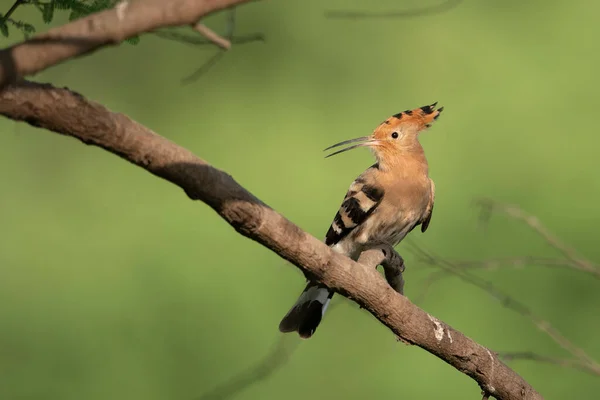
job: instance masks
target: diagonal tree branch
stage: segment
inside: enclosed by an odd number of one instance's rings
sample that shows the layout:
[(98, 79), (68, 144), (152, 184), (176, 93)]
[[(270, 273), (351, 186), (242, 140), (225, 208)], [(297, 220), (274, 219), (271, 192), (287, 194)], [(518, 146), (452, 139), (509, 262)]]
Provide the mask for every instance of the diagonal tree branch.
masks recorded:
[[(114, 113), (74, 92), (49, 85), (24, 81), (5, 88), (0, 94), (0, 115), (75, 138), (84, 143), (102, 148), (182, 188), (191, 199), (204, 201), (241, 234), (262, 244), (301, 269), (305, 274), (358, 303), (397, 335), (404, 342), (418, 346), (433, 354), (474, 379), (484, 391), (499, 399), (543, 399), (540, 395), (521, 377), (502, 362), (493, 352), (422, 310), (392, 289), (374, 268), (367, 268), (333, 251), (321, 241), (305, 232), (244, 189), (228, 174), (213, 167), (187, 150), (173, 143), (120, 113)], [(370, 262), (381, 263), (384, 255), (369, 258)]]

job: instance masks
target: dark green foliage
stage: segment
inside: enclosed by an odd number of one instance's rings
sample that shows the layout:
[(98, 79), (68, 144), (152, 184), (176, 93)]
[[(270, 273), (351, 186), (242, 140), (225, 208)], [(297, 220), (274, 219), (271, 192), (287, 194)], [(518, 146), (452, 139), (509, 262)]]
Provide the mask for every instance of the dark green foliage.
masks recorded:
[(0, 20), (0, 31), (4, 37), (8, 37), (9, 31), (8, 32), (8, 27), (5, 19), (3, 15), (2, 16)]
[(69, 0), (55, 0), (50, 2), (56, 7), (54, 8), (61, 10), (66, 10), (72, 8), (73, 4), (73, 3), (77, 3), (77, 1)]
[[(35, 27), (27, 22), (13, 19), (11, 16), (16, 9), (22, 5), (33, 5), (36, 9), (40, 11), (43, 22), (47, 24), (52, 22), (59, 11), (68, 13), (68, 20), (72, 21), (106, 9), (112, 8), (120, 0), (49, 0), (45, 1), (35, 0), (18, 0), (6, 15), (0, 14), (0, 32), (5, 37), (9, 37), (8, 24), (11, 24), (21, 31), (26, 38), (35, 32)], [(140, 38), (136, 36), (126, 40), (130, 44), (139, 44)]]
[(13, 25), (14, 26), (21, 31), (23, 35), (27, 38), (33, 34), (36, 30), (34, 26), (23, 21), (11, 21)]
[(140, 41), (140, 37), (138, 36), (133, 36), (133, 37), (126, 39), (126, 43), (127, 42), (130, 44), (135, 45), (139, 43)]
[(48, 4), (43, 4), (41, 8), (43, 20), (45, 23), (49, 23), (52, 21), (54, 14), (54, 10), (55, 8), (53, 3), (52, 2)]

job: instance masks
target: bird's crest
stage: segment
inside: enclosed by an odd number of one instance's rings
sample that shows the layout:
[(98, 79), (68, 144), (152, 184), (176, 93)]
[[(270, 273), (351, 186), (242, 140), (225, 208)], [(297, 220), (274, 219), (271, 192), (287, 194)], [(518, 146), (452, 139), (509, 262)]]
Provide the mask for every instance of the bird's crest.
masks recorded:
[(442, 107), (435, 109), (437, 102), (433, 103), (434, 104), (424, 106), (411, 110), (406, 110), (393, 115), (384, 121), (381, 125), (392, 125), (397, 126), (401, 124), (413, 124), (418, 126), (418, 130), (429, 128), (433, 122), (438, 118), (444, 107)]

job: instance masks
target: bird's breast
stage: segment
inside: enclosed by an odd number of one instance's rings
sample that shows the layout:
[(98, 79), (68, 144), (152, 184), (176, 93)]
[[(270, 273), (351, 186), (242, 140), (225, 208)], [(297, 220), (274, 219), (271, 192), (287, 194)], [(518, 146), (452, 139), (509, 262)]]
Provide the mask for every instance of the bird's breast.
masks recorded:
[(431, 190), (429, 180), (426, 184), (417, 181), (411, 184), (404, 185), (385, 192), (384, 198), (379, 206), (367, 220), (362, 225), (356, 233), (355, 240), (367, 248), (369, 244), (383, 242), (396, 246), (422, 218), (426, 211), (428, 204)]

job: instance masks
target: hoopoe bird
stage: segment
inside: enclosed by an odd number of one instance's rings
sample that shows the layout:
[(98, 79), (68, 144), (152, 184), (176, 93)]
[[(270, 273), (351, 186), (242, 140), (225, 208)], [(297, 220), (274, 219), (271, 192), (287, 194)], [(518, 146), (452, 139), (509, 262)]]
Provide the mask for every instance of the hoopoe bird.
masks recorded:
[[(369, 147), (377, 161), (353, 181), (325, 237), (325, 243), (335, 251), (356, 260), (363, 251), (382, 243), (395, 246), (411, 231), (420, 224), (422, 233), (426, 231), (430, 222), (434, 204), (435, 186), (428, 174), (428, 163), (418, 137), (421, 132), (430, 127), (443, 110), (443, 106), (435, 110), (437, 103), (393, 115), (378, 126), (370, 136), (343, 141), (324, 150), (328, 150), (345, 145), (351, 145), (328, 155), (328, 157), (359, 147)], [(325, 285), (309, 281), (299, 298), (280, 323), (279, 330), (284, 333), (297, 331), (300, 337), (306, 339), (311, 337), (320, 323), (334, 293)]]

